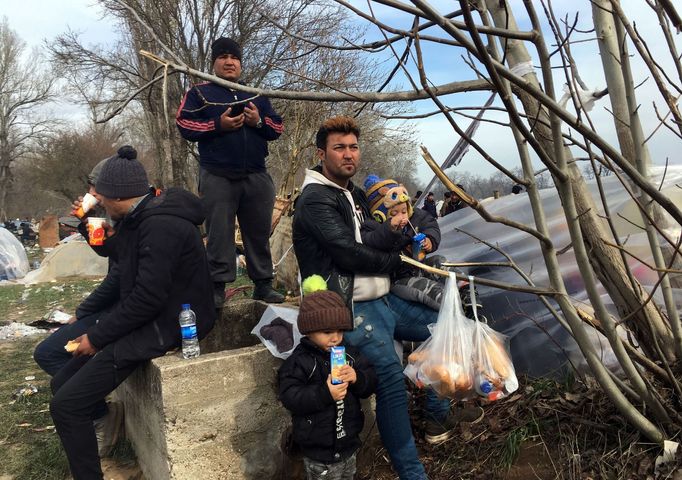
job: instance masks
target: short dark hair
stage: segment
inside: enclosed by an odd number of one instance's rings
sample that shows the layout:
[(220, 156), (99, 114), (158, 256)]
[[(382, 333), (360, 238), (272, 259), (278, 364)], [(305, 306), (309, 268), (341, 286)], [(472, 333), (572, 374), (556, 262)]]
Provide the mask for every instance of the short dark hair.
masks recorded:
[(420, 197), (421, 196), (423, 192), (420, 190), (418, 190), (415, 195), (416, 197)]
[(427, 196), (432, 196), (435, 194), (432, 192), (428, 192)]
[(352, 117), (344, 116), (336, 116), (325, 121), (320, 127), (316, 135), (316, 147), (324, 150), (326, 147), (328, 135), (332, 133), (354, 134), (359, 140), (360, 136), (360, 129), (356, 122)]

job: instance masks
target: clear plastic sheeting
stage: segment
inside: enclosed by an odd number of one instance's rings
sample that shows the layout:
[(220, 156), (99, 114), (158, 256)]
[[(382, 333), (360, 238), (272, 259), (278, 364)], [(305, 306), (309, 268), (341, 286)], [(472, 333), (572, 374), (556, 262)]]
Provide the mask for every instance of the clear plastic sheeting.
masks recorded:
[(11, 232), (4, 228), (0, 228), (0, 280), (13, 280), (23, 278), (29, 272), (30, 267), (24, 247), (21, 243)]
[[(579, 369), (587, 369), (585, 361), (574, 340), (535, 295), (506, 291), (485, 286), (478, 284), (480, 302), (491, 327), (510, 338), (511, 353), (517, 373), (561, 378), (569, 367), (569, 359)], [(548, 277), (538, 240), (523, 232), (501, 224), (485, 222), (473, 209), (466, 208), (439, 219), (442, 237), (440, 248), (436, 253), (445, 256), (451, 262), (507, 262), (506, 258), (483, 242), (487, 242), (505, 251), (538, 287), (549, 287)], [(654, 264), (643, 228), (643, 221), (636, 204), (614, 175), (602, 179), (611, 214), (620, 238), (627, 249), (644, 262), (628, 256), (629, 265), (637, 279), (649, 290), (653, 287), (659, 276), (642, 262)], [(559, 252), (558, 260), (567, 290), (574, 304), (587, 311), (591, 310), (580, 272), (576, 263), (565, 218), (558, 195), (554, 189), (545, 189), (540, 193), (552, 241)], [(535, 225), (527, 192), (482, 201), (491, 215), (504, 217), (531, 226)], [(682, 167), (669, 167), (663, 180), (664, 168), (654, 168), (651, 180), (654, 185), (662, 185), (662, 191), (677, 205), (682, 205)], [(496, 266), (472, 266), (458, 269), (465, 273), (487, 279), (516, 284), (526, 283), (512, 268)], [(597, 352), (608, 368), (617, 369), (617, 364), (607, 341), (595, 331), (590, 332)], [(675, 241), (680, 236), (680, 226), (666, 215), (668, 222), (666, 234)], [(611, 300), (600, 285), (602, 299), (611, 313), (617, 317), (617, 312)], [(596, 181), (587, 183), (597, 203), (599, 198)], [(678, 304), (682, 301), (682, 292), (675, 288), (675, 297)], [(659, 291), (653, 299), (662, 305)]]

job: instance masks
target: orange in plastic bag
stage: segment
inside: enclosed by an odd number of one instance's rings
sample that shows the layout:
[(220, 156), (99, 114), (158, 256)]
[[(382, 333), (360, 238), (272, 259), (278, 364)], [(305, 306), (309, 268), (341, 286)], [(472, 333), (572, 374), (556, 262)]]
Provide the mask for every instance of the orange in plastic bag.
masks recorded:
[(403, 372), (419, 388), (431, 387), (439, 396), (457, 399), (471, 398), (475, 396), (474, 383), (472, 373), (472, 344), (473, 322), (465, 317), (462, 309), (455, 275), (451, 272), (444, 289), (443, 299), (437, 322), (431, 329), (432, 335), (408, 357), (408, 364)]

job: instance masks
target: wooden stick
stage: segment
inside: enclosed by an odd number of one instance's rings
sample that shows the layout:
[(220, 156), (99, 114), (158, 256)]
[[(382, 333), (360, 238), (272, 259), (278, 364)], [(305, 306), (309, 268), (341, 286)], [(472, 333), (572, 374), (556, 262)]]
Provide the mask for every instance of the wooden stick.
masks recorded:
[[(476, 283), (504, 290), (548, 296), (555, 296), (559, 294), (552, 290), (544, 289), (535, 287), (512, 284), (490, 280), (474, 276)], [(468, 280), (468, 275), (459, 274), (455, 272), (450, 272), (430, 266), (424, 264), (418, 261), (404, 255), (399, 256), (403, 262), (433, 274), (445, 277), (449, 277), (450, 274), (454, 274), (458, 280)]]

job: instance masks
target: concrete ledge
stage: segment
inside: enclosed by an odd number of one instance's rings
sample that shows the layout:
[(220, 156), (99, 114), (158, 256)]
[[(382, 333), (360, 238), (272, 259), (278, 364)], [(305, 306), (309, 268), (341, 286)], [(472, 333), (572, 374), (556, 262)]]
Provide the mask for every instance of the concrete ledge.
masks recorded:
[[(296, 479), (301, 478), (300, 460), (287, 458), (283, 452), (285, 433), (290, 424), (290, 415), (277, 400), (276, 373), (281, 363), (250, 332), (268, 305), (249, 300), (228, 304), (212, 333), (201, 343), (202, 355), (196, 359), (184, 360), (179, 352), (155, 359), (141, 366), (117, 389), (116, 396), (124, 403), (126, 432), (136, 452), (139, 464), (147, 480), (238, 480)], [(365, 401), (366, 429), (374, 423), (374, 409)], [(377, 438), (366, 444), (365, 455)]]
[(192, 360), (184, 360), (177, 354), (156, 359), (137, 371), (121, 386), (119, 394), (125, 404), (127, 434), (135, 449), (142, 470), (148, 480), (167, 479), (276, 479), (285, 461), (281, 451), (282, 435), (289, 423), (288, 414), (275, 398), (274, 381), (279, 362), (262, 345), (223, 352), (208, 354)]

